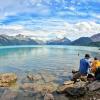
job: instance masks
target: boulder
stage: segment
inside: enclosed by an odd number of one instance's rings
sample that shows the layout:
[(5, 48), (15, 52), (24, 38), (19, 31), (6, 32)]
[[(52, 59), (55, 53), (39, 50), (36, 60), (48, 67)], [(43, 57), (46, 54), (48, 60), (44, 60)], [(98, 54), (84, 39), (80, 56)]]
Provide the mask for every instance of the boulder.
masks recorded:
[(5, 90), (3, 94), (0, 99), (1, 100), (15, 100), (16, 96), (17, 98), (18, 93), (14, 91), (9, 90)]
[(0, 87), (0, 98), (2, 96), (4, 92), (7, 88), (4, 87)]
[(0, 82), (0, 87), (9, 87), (10, 86), (9, 83), (4, 83)]
[(23, 96), (28, 97), (26, 96), (31, 96), (29, 97), (36, 95), (37, 93), (36, 87), (35, 87), (33, 83), (24, 83), (24, 85), (23, 83), (21, 87), (20, 85), (20, 89), (24, 90), (23, 91)]
[(69, 96), (80, 97), (85, 95), (86, 91), (84, 87), (77, 88), (69, 87), (68, 89), (67, 87), (65, 91), (67, 96)]
[(33, 75), (34, 74), (29, 74), (28, 73), (27, 78), (32, 81), (36, 81), (41, 80), (41, 76), (39, 74)]
[(74, 81), (67, 81), (63, 83), (67, 83), (64, 85), (62, 85), (58, 87), (57, 92), (58, 93), (67, 93), (65, 92), (71, 89), (73, 89), (73, 91), (76, 90), (78, 91), (78, 88), (80, 90), (84, 88), (85, 90), (86, 82), (82, 81), (81, 81), (74, 83)]
[(44, 100), (54, 100), (54, 96), (52, 94), (48, 93), (46, 93), (44, 97)]
[(82, 76), (80, 77), (81, 81), (82, 81), (86, 82), (87, 80), (87, 76)]
[(56, 92), (59, 93), (65, 93), (66, 89), (70, 87), (74, 87), (74, 85), (72, 84), (68, 84), (70, 85), (62, 85), (57, 88)]
[(25, 92), (24, 93), (23, 92), (24, 96), (27, 96), (31, 95), (31, 96), (36, 94), (39, 93), (43, 96), (48, 92), (50, 93), (54, 92), (57, 88), (57, 85), (52, 83), (41, 84), (31, 83), (25, 83), (21, 85), (20, 88), (21, 89)]
[(19, 87), (25, 91), (33, 91), (34, 89), (35, 88), (33, 83), (25, 83), (21, 85), (23, 86)]
[(53, 81), (57, 79), (57, 77), (54, 77), (56, 76), (50, 73), (45, 72), (41, 72), (40, 74), (45, 83), (53, 82)]
[(77, 82), (77, 79), (79, 79), (81, 75), (79, 72), (73, 72), (73, 79), (71, 79), (75, 82), (73, 83)]
[(28, 74), (27, 77), (28, 79), (33, 81), (34, 79), (32, 74)]
[(16, 74), (12, 73), (7, 73), (3, 74), (0, 74), (0, 87), (7, 87), (11, 85), (11, 84), (16, 82), (17, 78)]
[(89, 90), (90, 91), (94, 91), (100, 89), (100, 81), (95, 81), (91, 83), (87, 85), (87, 86)]
[(35, 90), (38, 90), (36, 91), (43, 93), (41, 94), (45, 94), (45, 92), (50, 91), (51, 93), (55, 91), (57, 89), (58, 85), (54, 83), (50, 83), (38, 84), (34, 83)]
[(74, 87), (78, 88), (82, 87), (86, 87), (87, 83), (88, 82), (80, 81), (78, 83), (77, 81), (74, 85)]
[(65, 85), (73, 84), (75, 82), (73, 81), (65, 81), (64, 84)]

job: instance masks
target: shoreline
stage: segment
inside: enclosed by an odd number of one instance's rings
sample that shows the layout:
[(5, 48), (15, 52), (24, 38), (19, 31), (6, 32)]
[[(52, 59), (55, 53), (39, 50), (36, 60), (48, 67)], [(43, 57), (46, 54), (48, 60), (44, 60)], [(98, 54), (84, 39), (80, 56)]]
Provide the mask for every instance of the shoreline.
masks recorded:
[[(10, 86), (4, 86), (0, 87), (0, 96), (1, 98), (5, 98), (9, 96), (11, 98), (18, 98), (13, 100), (22, 100), (19, 98), (32, 98), (28, 100), (31, 100), (35, 98), (38, 98), (38, 100), (44, 100), (43, 97), (44, 99), (46, 92), (48, 96), (48, 93), (50, 97), (50, 95), (52, 96), (56, 99), (53, 100), (75, 100), (76, 97), (76, 100), (90, 100), (94, 98), (98, 98), (94, 100), (98, 100), (100, 99), (100, 92), (99, 94), (100, 90), (100, 89), (96, 91), (86, 91), (85, 95), (83, 96), (78, 97), (67, 95), (66, 92), (64, 94), (65, 89), (64, 88), (68, 89), (69, 87), (73, 87), (75, 88), (77, 84), (78, 85), (82, 85), (86, 84), (86, 83), (82, 81), (82, 83), (80, 82), (75, 85), (75, 86), (71, 86), (74, 84), (67, 84), (65, 85), (58, 83), (59, 84), (52, 82), (56, 80), (56, 77), (50, 76), (51, 75), (46, 75), (46, 73), (42, 74), (35, 74), (35, 75), (30, 73), (21, 80), (21, 83), (18, 83), (19, 79), (15, 73), (4, 73), (6, 74), (2, 74), (1, 76), (8, 75), (9, 77), (10, 78), (6, 77), (8, 76), (4, 77), (6, 79), (1, 78), (3, 79), (3, 82), (7, 83), (7, 78), (8, 79), (8, 83), (10, 82), (9, 80), (13, 79), (16, 81), (12, 82), (11, 80), (11, 83), (14, 83)], [(71, 81), (69, 80), (70, 81), (65, 81), (67, 82)], [(91, 97), (89, 96), (90, 94), (91, 96)], [(9, 99), (4, 99), (7, 100)], [(5, 79), (6, 81), (4, 81)], [(59, 91), (61, 92), (58, 92)]]

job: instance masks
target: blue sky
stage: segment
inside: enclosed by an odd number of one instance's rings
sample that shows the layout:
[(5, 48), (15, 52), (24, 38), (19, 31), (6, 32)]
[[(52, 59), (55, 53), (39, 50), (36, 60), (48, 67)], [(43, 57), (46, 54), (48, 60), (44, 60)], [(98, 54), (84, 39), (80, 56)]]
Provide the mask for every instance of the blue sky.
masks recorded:
[(68, 38), (73, 40), (82, 36), (90, 36), (92, 35), (100, 32), (100, 0), (3, 0), (1, 1), (0, 2), (0, 34), (4, 34), (13, 35), (20, 34), (29, 35), (33, 37), (33, 38), (37, 38), (45, 40), (51, 38), (59, 38), (68, 37)]

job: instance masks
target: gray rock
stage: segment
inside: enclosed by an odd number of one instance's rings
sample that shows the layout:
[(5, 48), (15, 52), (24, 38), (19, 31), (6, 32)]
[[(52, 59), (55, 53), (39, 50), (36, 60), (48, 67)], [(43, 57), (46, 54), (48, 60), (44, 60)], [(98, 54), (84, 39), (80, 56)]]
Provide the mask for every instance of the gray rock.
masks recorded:
[(74, 87), (74, 85), (72, 84), (68, 84), (70, 85), (62, 85), (58, 87), (56, 91), (58, 93), (62, 93), (60, 94), (65, 93), (66, 89), (70, 87)]
[(100, 89), (100, 81), (95, 81), (86, 86), (89, 88), (89, 91), (94, 91)]
[(8, 87), (12, 85), (14, 83), (16, 83), (17, 78), (16, 74), (12, 73), (6, 73), (4, 74), (0, 74), (0, 87)]
[(20, 88), (21, 89), (23, 89), (25, 91), (33, 91), (34, 89), (35, 88), (33, 83), (25, 83), (21, 85)]
[(32, 75), (34, 74), (29, 74), (28, 73), (27, 78), (32, 81), (36, 81), (41, 80), (41, 76), (38, 74)]
[(48, 93), (46, 93), (44, 97), (44, 100), (54, 100), (54, 96), (52, 94)]
[(82, 88), (70, 88), (72, 87), (68, 88), (65, 90), (66, 94), (66, 95), (70, 96), (79, 97), (84, 96), (86, 92), (85, 88), (81, 87)]
[(3, 94), (0, 99), (1, 100), (15, 100), (15, 98), (17, 98), (18, 93), (14, 91), (9, 90), (5, 90)]

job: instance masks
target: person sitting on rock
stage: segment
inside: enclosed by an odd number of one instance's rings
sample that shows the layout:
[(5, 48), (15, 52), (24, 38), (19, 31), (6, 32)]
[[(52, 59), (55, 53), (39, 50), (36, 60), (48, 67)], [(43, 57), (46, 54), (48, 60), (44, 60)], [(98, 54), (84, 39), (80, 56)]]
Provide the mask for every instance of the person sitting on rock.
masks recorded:
[(100, 80), (100, 60), (99, 59), (95, 57), (93, 63), (92, 61), (91, 70), (94, 74), (95, 78), (95, 80)]
[(83, 76), (86, 76), (87, 77), (89, 67), (90, 69), (90, 64), (89, 60), (90, 56), (89, 54), (85, 54), (85, 58), (84, 58), (80, 60), (80, 64), (79, 71), (75, 72), (72, 71), (73, 75), (73, 79), (72, 79), (75, 83), (77, 80), (78, 79)]
[(84, 58), (80, 60), (80, 64), (79, 71), (82, 76), (87, 76), (88, 70), (90, 68), (90, 64), (89, 60), (90, 56), (89, 54), (85, 54), (85, 58)]
[(97, 57), (95, 57), (92, 63), (91, 67), (91, 71), (94, 73), (95, 73), (97, 68), (100, 67), (100, 59), (99, 61)]

